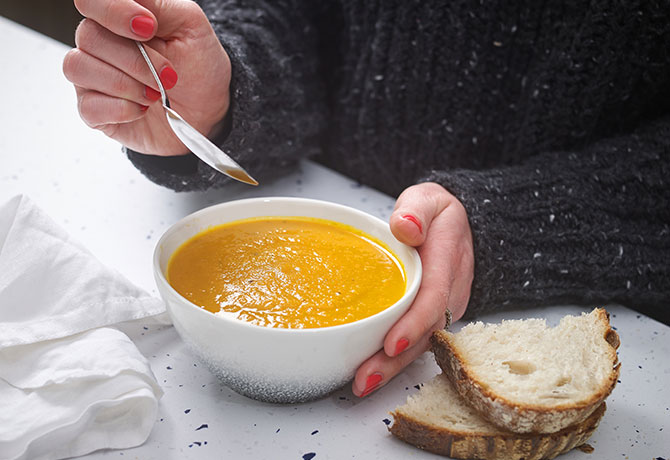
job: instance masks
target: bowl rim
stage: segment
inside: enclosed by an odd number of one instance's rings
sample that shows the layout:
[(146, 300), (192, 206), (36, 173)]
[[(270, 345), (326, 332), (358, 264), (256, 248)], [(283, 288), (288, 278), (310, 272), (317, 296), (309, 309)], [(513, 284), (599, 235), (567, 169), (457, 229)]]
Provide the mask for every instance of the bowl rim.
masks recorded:
[[(177, 229), (202, 215), (214, 212), (219, 208), (225, 208), (231, 206), (243, 206), (250, 203), (259, 202), (273, 202), (281, 201), (311, 204), (318, 204), (332, 207), (370, 219), (388, 228), (388, 223), (373, 215), (347, 205), (320, 199), (285, 196), (264, 196), (231, 200), (211, 205), (188, 214), (172, 224), (161, 236), (155, 246), (153, 254), (153, 269), (157, 284), (161, 285), (180, 300), (187, 308), (207, 315), (215, 320), (241, 327), (247, 327), (253, 330), (263, 330), (269, 333), (299, 335), (306, 335), (339, 331), (352, 328), (363, 327), (367, 323), (388, 315), (394, 310), (399, 309), (404, 302), (412, 302), (418, 292), (421, 283), (423, 267), (418, 251), (413, 247), (397, 241), (408, 250), (416, 268), (416, 272), (412, 283), (407, 286), (404, 295), (387, 308), (365, 318), (338, 325), (312, 328), (281, 328), (261, 326), (241, 320), (221, 315), (217, 315), (204, 309), (188, 300), (172, 287), (160, 267), (160, 257), (163, 244)], [(311, 217), (301, 214), (281, 214), (290, 217)], [(350, 224), (346, 224), (366, 233), (366, 231)], [(236, 218), (222, 223), (233, 222), (242, 218)], [(160, 294), (161, 287), (157, 286)], [(265, 217), (261, 215), (256, 217)]]

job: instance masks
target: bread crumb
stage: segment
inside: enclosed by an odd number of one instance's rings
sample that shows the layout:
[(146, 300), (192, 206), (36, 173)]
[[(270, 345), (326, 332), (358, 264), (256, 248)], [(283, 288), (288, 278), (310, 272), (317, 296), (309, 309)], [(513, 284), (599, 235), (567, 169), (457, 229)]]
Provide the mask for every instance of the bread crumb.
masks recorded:
[(590, 454), (594, 452), (594, 448), (589, 444), (587, 443), (581, 445), (576, 447), (576, 448), (585, 453)]

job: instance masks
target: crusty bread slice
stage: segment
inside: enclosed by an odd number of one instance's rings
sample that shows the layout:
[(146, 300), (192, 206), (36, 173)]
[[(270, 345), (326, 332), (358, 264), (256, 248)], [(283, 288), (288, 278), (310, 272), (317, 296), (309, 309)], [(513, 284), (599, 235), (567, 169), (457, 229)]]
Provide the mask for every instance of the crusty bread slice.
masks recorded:
[(431, 337), (432, 349), (438, 363), (457, 391), (469, 404), (494, 424), (506, 430), (518, 433), (553, 433), (585, 420), (613, 390), (619, 374), (619, 365), (616, 350), (619, 345), (619, 336), (610, 326), (608, 313), (603, 309), (599, 308), (580, 316), (565, 316), (555, 328), (547, 327), (545, 320), (537, 319), (503, 321), (499, 324), (470, 323), (457, 333), (437, 331)]
[(393, 412), (394, 422), (389, 428), (392, 434), (406, 442), (435, 453), (459, 459), (512, 460), (531, 460), (550, 459), (584, 443), (596, 429), (606, 409), (604, 402), (588, 417), (584, 421), (553, 434), (519, 434), (505, 431), (493, 425), (482, 417), (460, 397), (444, 374), (439, 374), (428, 383), (422, 386), (418, 393), (409, 396), (406, 404), (399, 407)]

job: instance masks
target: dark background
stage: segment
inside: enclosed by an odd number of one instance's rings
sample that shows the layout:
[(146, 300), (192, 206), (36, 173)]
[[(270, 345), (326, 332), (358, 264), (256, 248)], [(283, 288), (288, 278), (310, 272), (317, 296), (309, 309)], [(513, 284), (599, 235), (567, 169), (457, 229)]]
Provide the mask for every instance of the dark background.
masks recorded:
[(0, 0), (0, 15), (31, 28), (64, 43), (74, 47), (74, 32), (79, 22), (83, 19), (74, 6), (73, 0)]

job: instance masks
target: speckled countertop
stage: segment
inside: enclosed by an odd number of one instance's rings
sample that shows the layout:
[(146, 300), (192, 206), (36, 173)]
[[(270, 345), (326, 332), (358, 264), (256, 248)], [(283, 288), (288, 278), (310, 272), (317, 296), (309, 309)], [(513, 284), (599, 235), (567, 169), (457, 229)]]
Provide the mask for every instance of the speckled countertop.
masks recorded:
[[(0, 17), (0, 88), (3, 106), (0, 117), (0, 203), (21, 192), (28, 195), (53, 218), (101, 260), (156, 296), (151, 269), (151, 256), (158, 237), (176, 220), (204, 206), (232, 199), (264, 195), (300, 196), (330, 200), (358, 208), (385, 219), (390, 215), (394, 200), (312, 163), (305, 162), (296, 173), (256, 189), (234, 184), (225, 189), (206, 193), (175, 193), (148, 182), (129, 164), (117, 143), (86, 127), (77, 115), (74, 90), (61, 74), (61, 63), (67, 47)], [(438, 367), (428, 353), (381, 390), (362, 400), (354, 397), (347, 386), (322, 400), (307, 404), (286, 406), (263, 404), (238, 395), (219, 383), (183, 345), (172, 327), (145, 324), (131, 326), (127, 331), (147, 358), (165, 392), (152, 434), (145, 444), (135, 449), (98, 452), (85, 458), (190, 459), (374, 459), (441, 458), (401, 443), (387, 433), (388, 411), (403, 403), (407, 395), (417, 391), (415, 387), (438, 373)], [(608, 400), (608, 410), (590, 443), (595, 449), (590, 455), (577, 450), (560, 457), (566, 459), (639, 459), (670, 458), (670, 328), (624, 307), (609, 306), (612, 323), (621, 337), (620, 359), (622, 363), (620, 382)], [(548, 309), (507, 312), (480, 318), (485, 321), (498, 321), (504, 318), (545, 317), (554, 325), (562, 315), (578, 313), (580, 308), (561, 306)]]

